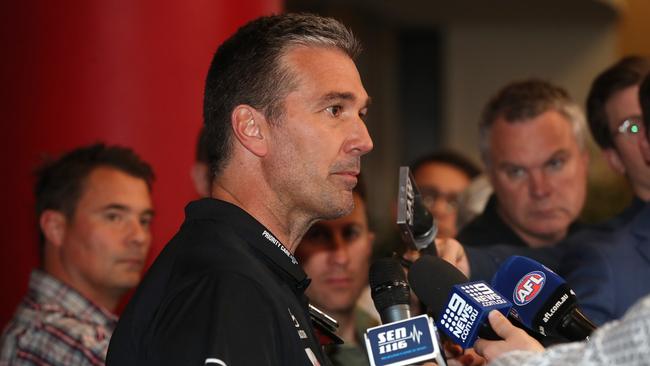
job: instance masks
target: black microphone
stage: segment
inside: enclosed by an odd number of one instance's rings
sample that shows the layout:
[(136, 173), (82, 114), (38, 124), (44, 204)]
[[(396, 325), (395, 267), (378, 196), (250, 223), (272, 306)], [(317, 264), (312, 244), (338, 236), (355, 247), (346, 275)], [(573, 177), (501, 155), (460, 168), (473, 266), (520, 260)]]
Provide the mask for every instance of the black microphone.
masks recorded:
[(383, 323), (390, 323), (410, 318), (410, 289), (400, 263), (394, 258), (382, 258), (377, 260), (371, 265), (369, 273), (369, 282), (371, 290), (371, 296)]
[(402, 166), (399, 171), (399, 181), (397, 213), (397, 223), (403, 240), (409, 245), (415, 249), (420, 250), (425, 250), (427, 254), (437, 255), (435, 245), (431, 245), (437, 233), (437, 226), (433, 217), (423, 204), (421, 195), (408, 167)]
[[(484, 339), (497, 340), (501, 339), (493, 330), (487, 320), (487, 315), (493, 308), (506, 313), (512, 305), (482, 281), (468, 283), (468, 278), (454, 266), (441, 258), (432, 256), (423, 256), (414, 262), (409, 271), (408, 280), (415, 293), (434, 316), (436, 322), (454, 342), (467, 349), (472, 346), (477, 336)], [(451, 321), (447, 321), (448, 317)]]
[(438, 333), (432, 321), (427, 315), (423, 315), (411, 318), (410, 305), (410, 289), (400, 262), (395, 258), (383, 258), (374, 262), (370, 268), (369, 277), (372, 298), (381, 318), (383, 325), (367, 329), (364, 337), (369, 359), (373, 365), (410, 365), (428, 360), (435, 359), (438, 365), (447, 366), (446, 361), (441, 351), (440, 340)]
[(574, 293), (560, 276), (538, 262), (522, 256), (512, 256), (504, 262), (492, 280), (493, 287), (506, 296), (512, 296), (514, 316), (522, 322), (527, 327), (544, 335), (558, 337), (563, 337), (571, 341), (578, 341), (587, 339), (596, 327), (581, 311), (577, 306), (577, 299)]

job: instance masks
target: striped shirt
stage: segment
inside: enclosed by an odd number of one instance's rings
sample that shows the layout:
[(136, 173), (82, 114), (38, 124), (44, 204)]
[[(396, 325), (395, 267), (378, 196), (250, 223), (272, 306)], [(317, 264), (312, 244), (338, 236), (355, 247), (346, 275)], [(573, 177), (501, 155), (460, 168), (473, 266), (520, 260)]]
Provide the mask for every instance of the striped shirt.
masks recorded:
[(12, 319), (5, 329), (0, 340), (0, 366), (11, 365), (104, 365), (109, 340), (117, 322), (116, 316), (94, 304), (76, 291), (41, 270), (34, 270), (31, 274), (28, 292), (19, 305)]

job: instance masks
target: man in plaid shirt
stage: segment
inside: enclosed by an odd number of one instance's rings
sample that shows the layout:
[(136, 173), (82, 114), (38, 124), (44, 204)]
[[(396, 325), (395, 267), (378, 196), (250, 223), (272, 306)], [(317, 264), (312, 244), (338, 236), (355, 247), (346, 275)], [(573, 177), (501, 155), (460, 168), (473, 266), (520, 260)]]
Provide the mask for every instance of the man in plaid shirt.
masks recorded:
[(41, 267), (32, 272), (27, 293), (0, 339), (0, 365), (103, 365), (110, 338), (118, 319), (113, 313), (123, 295), (139, 283), (151, 240), (150, 223), (153, 213), (150, 194), (153, 173), (151, 167), (128, 148), (97, 144), (71, 151), (59, 159), (44, 165), (38, 172), (35, 188), (37, 218), (40, 230)]

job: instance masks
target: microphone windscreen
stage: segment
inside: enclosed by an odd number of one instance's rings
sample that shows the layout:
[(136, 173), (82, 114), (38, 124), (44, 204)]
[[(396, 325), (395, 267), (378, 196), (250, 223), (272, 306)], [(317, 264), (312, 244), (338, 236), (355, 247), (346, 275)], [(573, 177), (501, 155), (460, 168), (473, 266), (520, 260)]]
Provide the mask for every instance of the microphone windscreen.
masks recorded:
[(520, 256), (512, 256), (505, 261), (492, 279), (492, 287), (513, 303), (514, 315), (525, 325), (531, 329), (537, 329), (536, 320), (542, 309), (550, 301), (555, 301), (555, 297), (566, 288), (566, 283), (560, 276), (541, 264), (531, 259)]
[(409, 270), (408, 276), (409, 282), (415, 293), (418, 297), (429, 309), (434, 314), (438, 315), (446, 305), (450, 293), (453, 286), (459, 284), (468, 282), (467, 277), (453, 265), (438, 257), (430, 256), (421, 256), (421, 257), (412, 264)]
[(380, 312), (390, 306), (401, 304), (410, 304), (410, 289), (407, 283), (403, 268), (397, 259), (392, 258), (381, 258), (375, 261), (371, 266), (369, 272), (369, 282), (371, 290), (371, 295), (376, 308)]

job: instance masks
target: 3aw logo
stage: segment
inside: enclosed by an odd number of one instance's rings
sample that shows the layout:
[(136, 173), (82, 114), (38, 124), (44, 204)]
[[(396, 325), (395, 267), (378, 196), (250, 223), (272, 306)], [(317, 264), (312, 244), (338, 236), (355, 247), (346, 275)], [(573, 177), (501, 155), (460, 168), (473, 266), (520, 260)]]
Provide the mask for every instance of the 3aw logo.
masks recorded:
[(513, 300), (516, 305), (522, 306), (531, 302), (541, 291), (546, 281), (546, 277), (544, 273), (540, 271), (533, 271), (522, 277), (515, 287), (513, 294)]

